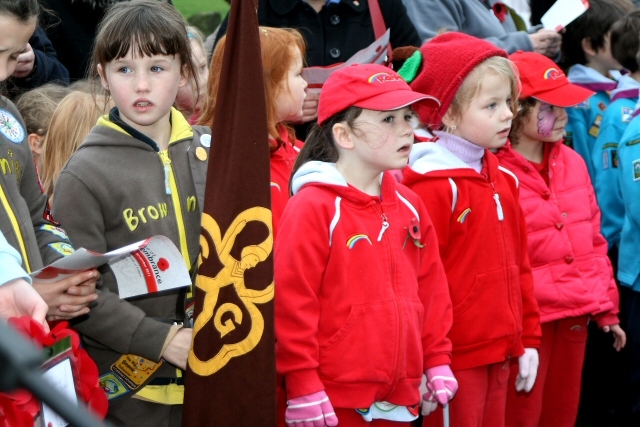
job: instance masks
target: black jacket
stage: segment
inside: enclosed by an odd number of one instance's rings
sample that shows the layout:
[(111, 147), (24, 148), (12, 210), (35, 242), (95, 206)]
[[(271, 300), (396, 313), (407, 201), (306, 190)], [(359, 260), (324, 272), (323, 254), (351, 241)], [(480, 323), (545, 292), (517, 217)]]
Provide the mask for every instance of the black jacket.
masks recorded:
[[(260, 25), (281, 28), (295, 28), (302, 33), (307, 44), (306, 61), (308, 66), (326, 66), (345, 61), (360, 50), (370, 45), (375, 39), (373, 27), (367, 0), (342, 0), (336, 4), (328, 4), (318, 13), (312, 7), (302, 0), (259, 0), (258, 16)], [(386, 26), (391, 29), (390, 41), (393, 48), (404, 46), (421, 46), (421, 41), (414, 26), (408, 17), (402, 0), (378, 0)], [(226, 33), (228, 16), (224, 20), (218, 33), (218, 39)]]

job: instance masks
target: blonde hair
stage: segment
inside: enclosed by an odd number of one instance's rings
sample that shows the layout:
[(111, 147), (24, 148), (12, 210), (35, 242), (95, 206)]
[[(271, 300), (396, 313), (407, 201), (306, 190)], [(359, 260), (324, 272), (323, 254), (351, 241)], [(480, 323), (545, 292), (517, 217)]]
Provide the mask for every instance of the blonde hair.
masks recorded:
[(191, 40), (196, 41), (199, 46), (201, 47), (203, 52), (206, 52), (204, 46), (204, 38), (203, 34), (197, 27), (191, 26), (187, 26), (186, 28), (187, 32), (187, 35), (190, 41)]
[(479, 93), (485, 76), (491, 73), (505, 79), (509, 82), (511, 91), (511, 110), (515, 115), (517, 112), (517, 103), (519, 91), (519, 77), (517, 69), (511, 61), (506, 58), (499, 56), (492, 56), (481, 63), (472, 70), (465, 79), (455, 95), (448, 111), (452, 118), (459, 118), (461, 115), (469, 106), (474, 97)]
[[(194, 72), (187, 81), (186, 86), (180, 88), (173, 106), (181, 112), (182, 112), (186, 119), (191, 120), (192, 116), (200, 110), (206, 95), (201, 91), (206, 91), (206, 83), (208, 72), (207, 53), (204, 46), (203, 36), (198, 28), (191, 26), (187, 26), (186, 29), (188, 38), (192, 48), (191, 51), (194, 68)], [(198, 46), (202, 53), (204, 58), (206, 70), (201, 69), (201, 64), (195, 59), (196, 51), (195, 46)]]
[(42, 184), (46, 194), (53, 200), (54, 185), (64, 165), (87, 136), (99, 117), (107, 112), (112, 105), (108, 104), (105, 108), (98, 107), (92, 94), (82, 91), (73, 91), (62, 100), (54, 112), (49, 129), (43, 144), (43, 167), (41, 173)]
[(72, 91), (66, 87), (55, 84), (47, 84), (24, 93), (17, 101), (16, 106), (23, 117), (28, 134), (36, 134), (40, 136), (46, 135), (53, 114), (56, 108), (62, 99)]

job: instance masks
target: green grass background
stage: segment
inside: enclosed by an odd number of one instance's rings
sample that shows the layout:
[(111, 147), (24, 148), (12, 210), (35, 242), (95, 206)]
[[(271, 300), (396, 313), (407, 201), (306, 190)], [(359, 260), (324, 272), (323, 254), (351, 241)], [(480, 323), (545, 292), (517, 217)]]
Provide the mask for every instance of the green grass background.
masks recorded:
[(173, 3), (185, 18), (189, 18), (192, 14), (203, 12), (220, 12), (223, 18), (229, 10), (229, 4), (223, 0), (173, 0)]

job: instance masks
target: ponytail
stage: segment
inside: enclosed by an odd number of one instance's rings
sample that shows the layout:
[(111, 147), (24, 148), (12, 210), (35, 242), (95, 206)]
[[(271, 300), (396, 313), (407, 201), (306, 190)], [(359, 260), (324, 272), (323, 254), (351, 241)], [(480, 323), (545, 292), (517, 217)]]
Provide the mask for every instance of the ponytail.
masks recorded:
[(339, 155), (333, 136), (333, 128), (335, 124), (345, 122), (350, 128), (354, 128), (354, 121), (362, 114), (363, 109), (358, 107), (350, 107), (345, 110), (333, 116), (324, 122), (322, 125), (314, 124), (306, 139), (303, 147), (299, 153), (294, 164), (289, 184), (290, 192), (293, 177), (299, 168), (305, 163), (311, 161), (318, 161), (334, 163), (337, 162)]

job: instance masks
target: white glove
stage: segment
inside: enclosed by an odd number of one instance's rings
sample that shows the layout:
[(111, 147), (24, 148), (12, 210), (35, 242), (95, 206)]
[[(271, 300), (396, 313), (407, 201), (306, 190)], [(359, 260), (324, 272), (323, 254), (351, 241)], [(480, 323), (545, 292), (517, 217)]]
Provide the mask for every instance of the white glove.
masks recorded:
[(516, 390), (521, 391), (530, 392), (534, 385), (536, 380), (539, 361), (538, 350), (531, 348), (525, 348), (525, 353), (519, 357), (518, 364), (519, 362), (519, 372), (516, 381)]
[[(421, 399), (421, 412), (424, 417), (428, 416), (431, 412), (435, 411), (438, 405), (438, 401), (436, 400), (434, 395), (431, 395), (432, 399)], [(419, 388), (421, 396), (430, 391), (427, 387), (427, 378), (426, 374), (422, 376), (422, 380)]]

